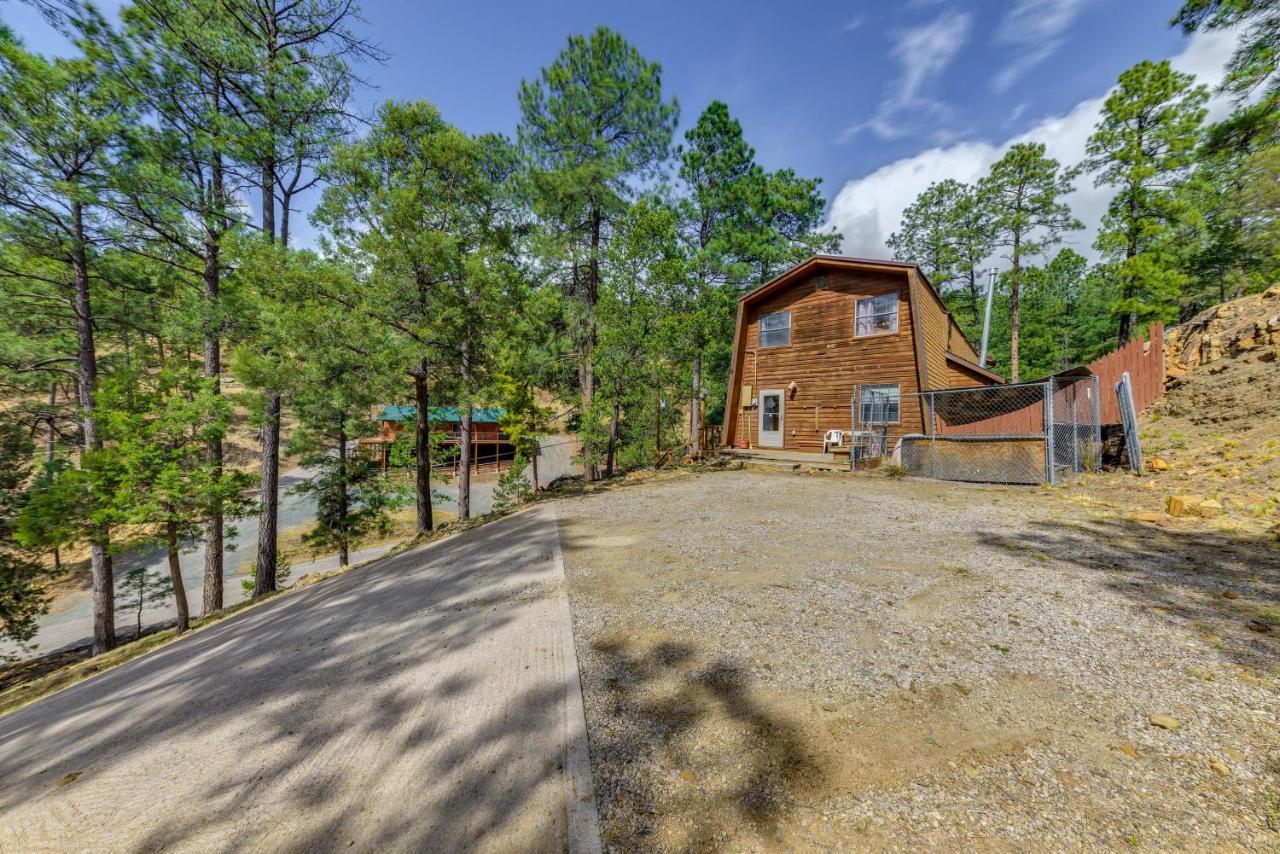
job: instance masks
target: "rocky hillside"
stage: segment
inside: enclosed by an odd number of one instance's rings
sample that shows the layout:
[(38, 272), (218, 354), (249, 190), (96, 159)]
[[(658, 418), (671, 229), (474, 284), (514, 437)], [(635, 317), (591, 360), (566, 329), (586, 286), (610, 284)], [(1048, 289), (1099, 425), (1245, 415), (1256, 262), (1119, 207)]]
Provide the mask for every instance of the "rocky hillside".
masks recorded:
[(1168, 379), (1165, 396), (1140, 418), (1140, 433), (1149, 474), (1137, 489), (1128, 472), (1104, 473), (1067, 488), (1067, 497), (1074, 502), (1167, 525), (1211, 524), (1216, 527), (1253, 532), (1274, 531), (1280, 520), (1280, 288), (1278, 284), (1265, 292), (1217, 305), (1165, 334)]
[(1143, 418), (1144, 443), (1161, 492), (1203, 496), (1210, 516), (1219, 510), (1228, 519), (1255, 524), (1273, 524), (1280, 515), (1280, 288), (1278, 284), (1265, 292), (1220, 304), (1166, 333), (1167, 393)]

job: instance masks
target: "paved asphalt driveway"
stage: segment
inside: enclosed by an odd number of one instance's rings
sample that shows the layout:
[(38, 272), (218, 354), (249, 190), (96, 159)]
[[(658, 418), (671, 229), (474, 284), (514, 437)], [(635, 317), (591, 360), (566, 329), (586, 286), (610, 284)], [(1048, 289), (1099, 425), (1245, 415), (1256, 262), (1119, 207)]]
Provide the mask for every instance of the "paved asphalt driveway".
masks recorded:
[(375, 850), (597, 851), (599, 846), (579, 685), (554, 511), (543, 506), (283, 597), (0, 719), (0, 850)]

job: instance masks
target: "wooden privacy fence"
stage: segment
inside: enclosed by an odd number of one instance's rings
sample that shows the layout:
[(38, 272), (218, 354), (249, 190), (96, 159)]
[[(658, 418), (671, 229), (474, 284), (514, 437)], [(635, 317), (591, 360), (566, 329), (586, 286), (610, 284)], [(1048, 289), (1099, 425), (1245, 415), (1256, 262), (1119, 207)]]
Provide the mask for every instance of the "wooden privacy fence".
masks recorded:
[(1122, 421), (1114, 387), (1126, 370), (1130, 376), (1136, 412), (1141, 413), (1163, 395), (1166, 371), (1164, 353), (1164, 323), (1156, 322), (1149, 326), (1147, 339), (1134, 338), (1125, 345), (1090, 363), (1087, 368), (1099, 378), (1102, 391), (1101, 424), (1118, 424)]

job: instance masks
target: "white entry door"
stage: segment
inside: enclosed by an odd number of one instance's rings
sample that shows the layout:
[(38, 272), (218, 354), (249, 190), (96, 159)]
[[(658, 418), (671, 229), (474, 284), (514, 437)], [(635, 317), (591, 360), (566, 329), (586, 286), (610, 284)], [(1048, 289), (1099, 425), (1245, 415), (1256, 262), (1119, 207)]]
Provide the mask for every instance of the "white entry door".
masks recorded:
[(784, 441), (783, 435), (784, 419), (784, 390), (761, 390), (759, 400), (759, 417), (758, 444), (762, 447), (783, 447)]

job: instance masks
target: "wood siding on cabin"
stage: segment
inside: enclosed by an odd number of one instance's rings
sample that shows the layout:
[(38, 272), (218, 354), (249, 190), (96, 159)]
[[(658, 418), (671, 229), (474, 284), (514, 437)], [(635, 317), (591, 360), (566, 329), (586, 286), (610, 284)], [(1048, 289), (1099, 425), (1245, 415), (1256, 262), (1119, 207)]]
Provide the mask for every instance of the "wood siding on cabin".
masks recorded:
[[(736, 357), (735, 385), (751, 384), (753, 398), (763, 389), (785, 389), (794, 381), (798, 387), (794, 396), (787, 394), (784, 404), (784, 449), (799, 451), (821, 451), (823, 434), (830, 429), (850, 430), (853, 388), (855, 384), (898, 383), (903, 396), (918, 391), (907, 273), (826, 269), (826, 288), (818, 290), (814, 274), (745, 308), (744, 326)], [(855, 302), (859, 298), (889, 293), (898, 294), (898, 332), (862, 337), (854, 337)], [(759, 348), (759, 316), (780, 311), (791, 311), (791, 341), (788, 346)], [(759, 413), (742, 400), (732, 436), (725, 437), (730, 443), (741, 437), (755, 444)], [(905, 401), (901, 407), (901, 423), (890, 429), (893, 436), (922, 431), (919, 407)]]
[[(951, 352), (975, 364), (980, 364), (980, 358), (976, 347), (970, 343), (963, 333), (959, 324), (952, 316), (950, 322), (951, 327), (949, 348)], [(981, 384), (989, 384), (992, 380), (984, 378)]]
[(978, 372), (947, 359), (947, 388), (965, 388), (992, 385), (991, 381)]
[(946, 354), (951, 321), (945, 307), (930, 287), (921, 280), (918, 290), (918, 303), (921, 317), (928, 386), (929, 390), (949, 388)]

